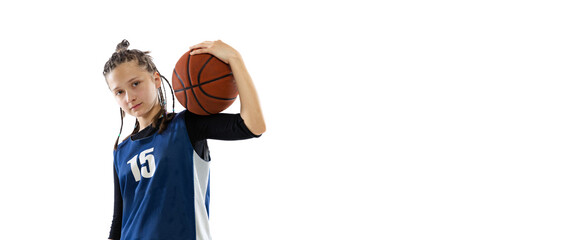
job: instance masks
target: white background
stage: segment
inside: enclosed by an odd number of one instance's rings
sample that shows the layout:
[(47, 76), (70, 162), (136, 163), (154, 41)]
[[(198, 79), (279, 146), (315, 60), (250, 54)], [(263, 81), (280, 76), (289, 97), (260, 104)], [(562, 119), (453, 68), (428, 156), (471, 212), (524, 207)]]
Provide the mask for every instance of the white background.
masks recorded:
[[(0, 40), (2, 121), (0, 218), (2, 239), (107, 239), (113, 208), (112, 147), (120, 126), (119, 110), (102, 76), (103, 65), (123, 38), (130, 40), (132, 49), (149, 50), (162, 74), (170, 78), (175, 63), (188, 47), (201, 41), (221, 39), (241, 52), (258, 90), (269, 129), (261, 138), (235, 142), (209, 141), (212, 157), (210, 222), (215, 240), (234, 239), (576, 239), (580, 238), (579, 109), (579, 8), (571, 1), (285, 1), (90, 1), (9, 1), (0, 5)], [(124, 136), (132, 129), (134, 118), (126, 118)], [(238, 102), (225, 112), (239, 112)]]

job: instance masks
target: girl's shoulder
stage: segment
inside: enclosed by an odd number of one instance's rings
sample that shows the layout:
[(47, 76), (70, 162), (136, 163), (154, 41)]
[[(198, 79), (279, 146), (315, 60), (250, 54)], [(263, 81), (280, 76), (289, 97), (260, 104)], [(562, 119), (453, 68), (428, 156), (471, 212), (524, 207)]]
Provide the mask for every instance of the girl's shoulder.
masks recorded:
[(188, 114), (186, 113), (190, 111), (187, 110), (183, 110), (180, 112), (175, 113), (171, 113), (169, 114), (174, 114), (174, 119), (184, 119), (186, 114)]

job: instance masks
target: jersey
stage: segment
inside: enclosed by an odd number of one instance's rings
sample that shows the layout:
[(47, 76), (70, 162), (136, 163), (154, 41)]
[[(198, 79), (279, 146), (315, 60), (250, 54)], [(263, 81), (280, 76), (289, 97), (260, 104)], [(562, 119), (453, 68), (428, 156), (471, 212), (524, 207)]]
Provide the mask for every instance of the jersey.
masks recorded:
[(114, 164), (115, 170), (118, 175), (120, 189), (123, 200), (121, 239), (132, 240), (154, 240), (158, 239), (205, 240), (211, 239), (209, 228), (209, 159), (205, 159), (198, 155), (190, 142), (184, 119), (184, 112), (180, 112), (169, 124), (162, 134), (157, 133), (145, 138), (136, 140), (128, 139), (121, 143), (114, 152)]

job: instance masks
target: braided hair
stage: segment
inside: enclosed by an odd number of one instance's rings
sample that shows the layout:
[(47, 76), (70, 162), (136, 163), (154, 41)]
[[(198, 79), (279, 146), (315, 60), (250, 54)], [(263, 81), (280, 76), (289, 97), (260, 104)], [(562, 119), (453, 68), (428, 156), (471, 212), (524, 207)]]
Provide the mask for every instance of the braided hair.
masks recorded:
[[(103, 72), (103, 76), (105, 76), (114, 70), (119, 65), (126, 62), (137, 61), (138, 66), (142, 67), (147, 71), (152, 74), (159, 72), (153, 62), (148, 50), (144, 52), (136, 49), (128, 49), (129, 45), (128, 41), (124, 39), (117, 45), (116, 50), (105, 64)], [(155, 128), (159, 128), (158, 133), (162, 133), (167, 127), (168, 123), (172, 120), (175, 115), (175, 96), (172, 87), (166, 78), (160, 74), (160, 77), (165, 80), (171, 91), (173, 100), (173, 112), (167, 115), (167, 104), (165, 95), (165, 87), (162, 81), (162, 85), (158, 89), (158, 99), (162, 109), (155, 115), (153, 119), (161, 119), (160, 123), (157, 121), (153, 121), (152, 126)], [(116, 150), (118, 145), (123, 126), (123, 120), (125, 116), (125, 112), (120, 107), (121, 123), (121, 128), (113, 149)], [(136, 121), (134, 130), (131, 134), (123, 140), (123, 141), (139, 131), (140, 127), (138, 121)]]

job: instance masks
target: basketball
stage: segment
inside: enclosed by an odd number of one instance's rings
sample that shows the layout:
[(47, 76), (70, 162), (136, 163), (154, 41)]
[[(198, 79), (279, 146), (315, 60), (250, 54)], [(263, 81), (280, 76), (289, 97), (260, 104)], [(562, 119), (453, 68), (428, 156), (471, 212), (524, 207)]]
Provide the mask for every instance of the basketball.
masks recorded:
[(231, 69), (227, 64), (210, 54), (201, 54), (191, 55), (189, 50), (178, 60), (175, 66), (172, 78), (172, 83), (176, 97), (181, 104), (189, 111), (195, 114), (202, 115), (206, 115), (217, 114), (228, 108), (235, 100), (238, 94), (237, 88), (235, 82)]

